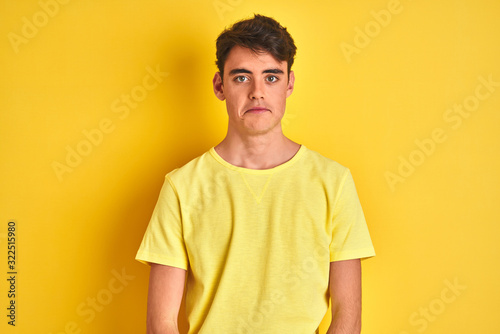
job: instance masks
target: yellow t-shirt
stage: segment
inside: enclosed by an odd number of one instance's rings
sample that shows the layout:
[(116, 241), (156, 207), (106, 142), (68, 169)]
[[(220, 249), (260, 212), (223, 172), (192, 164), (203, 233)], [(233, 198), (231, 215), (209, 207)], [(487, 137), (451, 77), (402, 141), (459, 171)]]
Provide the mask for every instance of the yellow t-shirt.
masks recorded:
[(168, 173), (153, 214), (135, 259), (146, 264), (151, 262), (187, 269), (186, 308), (191, 334), (232, 333), (242, 334), (315, 333), (329, 306), (329, 270), (331, 261), (371, 257), (375, 254), (363, 213), (349, 169), (302, 145), (297, 153), (288, 161), (271, 169), (257, 170), (234, 166), (221, 158), (213, 148), (183, 166)]

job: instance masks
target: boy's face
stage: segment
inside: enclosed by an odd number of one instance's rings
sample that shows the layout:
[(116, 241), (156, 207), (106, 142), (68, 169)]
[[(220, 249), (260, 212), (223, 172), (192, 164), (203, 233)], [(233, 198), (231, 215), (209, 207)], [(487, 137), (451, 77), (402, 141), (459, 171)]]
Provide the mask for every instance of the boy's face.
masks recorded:
[(255, 53), (247, 48), (236, 46), (231, 49), (225, 64), (223, 84), (219, 72), (215, 74), (213, 81), (215, 95), (221, 100), (225, 100), (229, 119), (229, 131), (234, 130), (243, 135), (252, 135), (269, 133), (271, 131), (281, 131), (281, 120), (284, 115), (286, 104), (286, 98), (292, 93), (294, 84), (294, 74), (291, 70), (289, 80), (287, 74), (287, 61), (280, 62), (268, 53)]

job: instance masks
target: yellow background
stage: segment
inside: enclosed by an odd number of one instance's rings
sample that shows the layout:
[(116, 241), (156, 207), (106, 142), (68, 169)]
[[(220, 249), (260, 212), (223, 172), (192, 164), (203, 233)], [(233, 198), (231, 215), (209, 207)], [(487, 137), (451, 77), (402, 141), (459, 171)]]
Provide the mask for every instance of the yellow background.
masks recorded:
[[(363, 262), (363, 333), (499, 333), (497, 316), (500, 309), (499, 228), (500, 163), (499, 154), (500, 87), (483, 87), (479, 78), (500, 82), (500, 2), (496, 0), (309, 1), (305, 2), (229, 0), (211, 1), (105, 1), (61, 0), (44, 12), (39, 1), (0, 1), (0, 178), (1, 266), (4, 277), (0, 282), (1, 333), (145, 333), (148, 268), (134, 259), (166, 173), (208, 150), (224, 137), (227, 124), (225, 105), (214, 97), (211, 82), (215, 70), (215, 39), (224, 27), (255, 12), (274, 17), (289, 29), (297, 45), (295, 92), (288, 100), (284, 129), (285, 135), (351, 168), (378, 256)], [(7, 326), (7, 265), (6, 236), (8, 220), (17, 221), (17, 327)], [(148, 68), (169, 73), (125, 116), (114, 111), (124, 95), (139, 94)], [(78, 148), (88, 154), (58, 177), (53, 164), (65, 164), (69, 148)], [(477, 88), (483, 97), (466, 118), (446, 111), (464, 103), (473, 103)], [(391, 186), (386, 175), (397, 175), (403, 158), (420, 164)], [(428, 156), (418, 152), (417, 139), (428, 143), (435, 128), (447, 139), (428, 147)], [(85, 148), (85, 132), (99, 127), (103, 120), (111, 130), (93, 138), (96, 144)], [(390, 22), (382, 20), (376, 13), (391, 13)], [(321, 327), (324, 334), (330, 319), (328, 312)], [(114, 277), (124, 271), (121, 282)], [(449, 283), (460, 286), (451, 291)]]

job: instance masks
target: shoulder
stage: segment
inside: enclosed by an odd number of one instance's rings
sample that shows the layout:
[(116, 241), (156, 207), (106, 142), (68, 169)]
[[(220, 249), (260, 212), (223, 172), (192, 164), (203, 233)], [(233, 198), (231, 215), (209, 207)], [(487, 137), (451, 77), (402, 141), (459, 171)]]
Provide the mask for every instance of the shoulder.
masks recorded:
[(304, 163), (314, 170), (317, 173), (326, 177), (342, 178), (349, 173), (350, 173), (349, 168), (330, 158), (325, 156), (317, 151), (310, 149), (306, 147)]
[(172, 182), (176, 184), (181, 184), (187, 182), (192, 182), (195, 178), (204, 177), (208, 175), (213, 167), (213, 159), (210, 155), (210, 149), (202, 154), (194, 158), (185, 164), (172, 170), (166, 174), (166, 178)]

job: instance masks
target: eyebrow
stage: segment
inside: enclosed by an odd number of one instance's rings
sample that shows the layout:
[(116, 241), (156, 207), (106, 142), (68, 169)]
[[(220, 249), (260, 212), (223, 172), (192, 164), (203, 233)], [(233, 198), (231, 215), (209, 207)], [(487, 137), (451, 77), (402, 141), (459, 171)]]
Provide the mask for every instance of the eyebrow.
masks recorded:
[[(232, 75), (242, 73), (253, 74), (252, 72), (246, 69), (242, 68), (235, 68), (237, 69), (232, 69), (229, 73), (229, 75)], [(273, 69), (268, 69), (261, 72), (263, 73), (267, 73), (280, 74), (284, 74), (284, 72), (280, 69), (275, 68)]]

